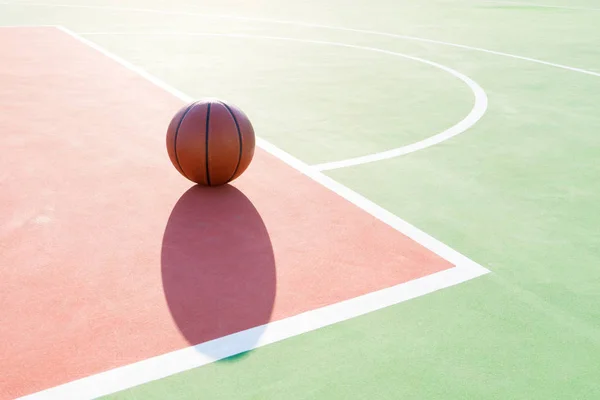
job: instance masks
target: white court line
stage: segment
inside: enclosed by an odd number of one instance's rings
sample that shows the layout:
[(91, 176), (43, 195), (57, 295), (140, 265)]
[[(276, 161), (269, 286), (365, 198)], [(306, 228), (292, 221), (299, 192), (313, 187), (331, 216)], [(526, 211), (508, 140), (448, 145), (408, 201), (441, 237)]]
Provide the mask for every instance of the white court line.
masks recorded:
[(483, 3), (491, 3), (511, 5), (526, 6), (531, 7), (542, 8), (565, 9), (569, 10), (592, 11), (600, 11), (600, 8), (592, 8), (580, 7), (557, 5), (539, 4), (524, 2), (518, 2), (495, 0), (484, 0)]
[(443, 142), (466, 131), (478, 122), (486, 112), (488, 104), (488, 99), (486, 94), (479, 84), (467, 76), (449, 67), (424, 59), (378, 48), (326, 41), (298, 39), (285, 37), (242, 34), (205, 33), (195, 32), (79, 32), (80, 35), (150, 35), (173, 36), (208, 36), (242, 38), (251, 38), (277, 40), (326, 45), (364, 50), (400, 57), (429, 65), (442, 70), (457, 78), (466, 84), (472, 92), (475, 100), (472, 109), (465, 118), (453, 126), (440, 133), (417, 142), (400, 147), (380, 152), (338, 161), (329, 162), (311, 166), (320, 171), (330, 170), (373, 162), (392, 158), (418, 151)]
[[(474, 275), (466, 270), (457, 267), (402, 284), (298, 315), (223, 337), (192, 347), (188, 347), (74, 381), (20, 398), (22, 400), (41, 400), (92, 399), (111, 394), (195, 368), (250, 350), (255, 349), (356, 317), (451, 286), (473, 279)], [(261, 335), (257, 343), (256, 335)]]
[[(600, 73), (532, 58), (471, 46), (411, 36), (369, 30), (348, 28), (319, 24), (226, 15), (214, 15), (202, 13), (135, 8), (59, 4), (30, 3), (26, 4), (13, 4), (13, 6), (34, 6), (75, 8), (109, 10), (122, 12), (127, 11), (153, 13), (164, 15), (177, 15), (196, 16), (209, 18), (226, 19), (275, 24), (281, 24), (359, 33), (421, 42), (453, 47), (521, 60), (594, 76), (600, 77)], [(443, 253), (451, 258), (460, 261), (455, 268), (446, 272), (463, 270), (466, 276), (472, 273), (474, 277), (487, 273), (487, 270), (410, 225), (392, 214), (320, 173), (311, 169), (304, 163), (263, 141), (259, 137), (257, 144), (271, 153), (277, 155), (286, 163), (302, 171), (307, 175), (329, 187), (351, 201), (354, 196), (358, 196), (356, 205), (362, 204), (361, 208), (372, 209), (371, 213), (390, 224), (403, 233), (409, 232), (416, 241), (438, 248), (438, 254)], [(91, 377), (32, 395), (26, 397), (33, 399), (72, 398), (71, 386), (80, 394), (82, 398), (94, 398), (85, 396), (85, 390), (89, 390), (91, 394), (100, 387), (114, 383), (118, 376), (110, 378), (102, 378), (96, 382), (90, 381)], [(119, 62), (126, 67), (135, 71), (159, 86), (185, 101), (187, 96), (176, 90), (167, 86), (143, 71), (109, 54), (92, 43), (87, 43), (93, 47)], [(166, 358), (164, 364), (159, 362), (160, 366), (166, 368), (173, 367)], [(190, 362), (186, 368), (193, 368), (195, 362)], [(125, 371), (123, 376), (136, 375)], [(124, 387), (128, 385), (121, 380), (120, 387)], [(452, 285), (450, 279), (446, 277), (448, 285)], [(114, 372), (118, 375), (117, 369), (106, 373)], [(183, 362), (186, 357), (182, 357), (179, 361)], [(194, 348), (180, 350), (189, 351)], [(0, 2), (0, 4), (9, 4), (6, 2)], [(424, 238), (418, 239), (419, 235)], [(113, 385), (111, 390), (116, 389)]]
[[(430, 39), (370, 30), (350, 28), (320, 24), (286, 20), (279, 20), (263, 18), (193, 12), (127, 7), (101, 6), (69, 4), (31, 3), (24, 3), (20, 4), (11, 4), (14, 6), (28, 6), (90, 9), (110, 11), (156, 13), (154, 14), (169, 15), (195, 16), (207, 18), (225, 19), (254, 22), (299, 26), (313, 28), (359, 33), (421, 42), (453, 47), (506, 57), (535, 63), (589, 75), (600, 77), (600, 72), (596, 72), (560, 64), (498, 51), (490, 50), (482, 48)], [(8, 4), (8, 3), (0, 1), (0, 4)]]
[[(279, 159), (420, 244), (453, 264), (453, 268), (382, 290), (261, 326), (186, 348), (70, 382), (22, 397), (29, 400), (66, 399), (93, 399), (207, 364), (222, 358), (237, 354), (349, 319), (476, 278), (490, 272), (485, 268), (371, 201), (318, 171), (258, 136), (257, 145)], [(108, 57), (185, 102), (191, 102), (193, 98), (172, 87), (138, 67), (109, 52), (96, 44), (63, 27), (56, 27), (62, 31)], [(258, 343), (252, 343), (256, 331), (265, 329)], [(218, 356), (211, 358), (206, 357), (207, 352)]]
[[(164, 15), (198, 16), (207, 18), (226, 19), (255, 22), (290, 25), (367, 34), (448, 46), (521, 60), (558, 68), (574, 72), (600, 77), (600, 73), (532, 58), (476, 47), (429, 39), (369, 30), (357, 29), (319, 24), (285, 20), (277, 20), (261, 18), (211, 14), (195, 12), (125, 7), (64, 4), (31, 3), (19, 5), (30, 6), (76, 8), (124, 12), (122, 11), (153, 13)], [(314, 166), (316, 169), (325, 170), (379, 160), (379, 157), (388, 158), (402, 155), (422, 149), (418, 145), (428, 147), (439, 142), (438, 140), (447, 140), (446, 136), (455, 136), (457, 131), (461, 129), (461, 126), (456, 126), (447, 131), (441, 133), (422, 142), (383, 152), (356, 158), (329, 163), (325, 163)], [(348, 165), (343, 162), (348, 160)], [(0, 4), (9, 4), (5, 2)]]

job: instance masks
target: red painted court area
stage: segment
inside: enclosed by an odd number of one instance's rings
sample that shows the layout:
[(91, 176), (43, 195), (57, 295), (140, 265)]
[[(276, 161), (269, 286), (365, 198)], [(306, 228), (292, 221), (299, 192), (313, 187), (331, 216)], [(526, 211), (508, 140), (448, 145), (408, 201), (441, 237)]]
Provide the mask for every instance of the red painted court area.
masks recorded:
[(187, 182), (171, 165), (165, 149), (165, 132), (170, 119), (183, 102), (78, 40), (55, 28), (0, 28), (0, 34), (0, 271), (0, 399), (9, 399), (290, 316), (401, 283), (448, 268), (452, 265), (259, 148), (249, 169), (233, 185), (207, 190)]

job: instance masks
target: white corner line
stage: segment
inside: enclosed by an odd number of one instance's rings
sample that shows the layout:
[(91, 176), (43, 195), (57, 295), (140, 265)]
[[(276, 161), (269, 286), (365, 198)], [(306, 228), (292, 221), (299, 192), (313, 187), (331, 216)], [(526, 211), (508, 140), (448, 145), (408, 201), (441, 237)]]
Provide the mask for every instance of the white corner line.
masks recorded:
[[(88, 400), (111, 394), (209, 364), (215, 361), (281, 341), (363, 315), (467, 281), (485, 273), (481, 270), (476, 274), (466, 269), (453, 268), (341, 302), (226, 336), (197, 345), (160, 355), (73, 381), (19, 398), (23, 400), (54, 400), (75, 399)], [(258, 334), (261, 338), (255, 344)]]
[(439, 144), (465, 132), (477, 123), (486, 113), (488, 105), (488, 98), (483, 88), (471, 78), (447, 66), (425, 59), (379, 48), (354, 45), (345, 43), (317, 40), (310, 40), (276, 36), (241, 34), (211, 33), (196, 32), (81, 32), (80, 35), (131, 35), (188, 36), (201, 36), (224, 37), (251, 39), (263, 39), (296, 42), (355, 49), (389, 55), (422, 63), (441, 70), (460, 80), (469, 87), (474, 97), (474, 102), (472, 108), (466, 117), (456, 124), (440, 133), (414, 143), (384, 151), (337, 161), (328, 162), (312, 166), (312, 168), (322, 171), (364, 164), (402, 156)]
[[(380, 220), (406, 235), (455, 265), (464, 264), (468, 259), (440, 242), (359, 194), (355, 192), (269, 142), (261, 137), (257, 137), (256, 145), (290, 166), (301, 172)], [(144, 70), (113, 54), (91, 41), (62, 26), (58, 26), (57, 28), (83, 43), (112, 59), (126, 68), (137, 73), (157, 86), (185, 102), (194, 101), (192, 97), (171, 86), (155, 77)]]
[[(234, 355), (283, 340), (362, 315), (464, 282), (486, 274), (490, 271), (357, 193), (330, 178), (258, 136), (257, 146), (336, 193), (373, 216), (392, 227), (448, 261), (456, 267), (334, 304), (203, 343), (106, 371), (21, 397), (25, 400), (72, 399), (92, 399), (120, 391), (210, 363)], [(88, 40), (61, 26), (56, 28), (96, 50), (183, 101), (190, 102), (192, 98), (155, 77)], [(254, 343), (257, 331), (263, 331), (258, 343)], [(214, 354), (210, 358), (205, 354)]]

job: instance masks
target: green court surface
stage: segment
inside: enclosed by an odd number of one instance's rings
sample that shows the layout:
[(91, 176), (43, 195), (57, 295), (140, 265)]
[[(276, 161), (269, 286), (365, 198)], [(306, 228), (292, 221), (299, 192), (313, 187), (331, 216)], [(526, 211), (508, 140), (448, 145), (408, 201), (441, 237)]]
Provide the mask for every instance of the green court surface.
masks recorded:
[(472, 114), (465, 129), (440, 143), (390, 158), (329, 169), (322, 172), (490, 270), (484, 276), (250, 351), (242, 357), (236, 356), (107, 395), (109, 399), (600, 399), (600, 161), (600, 1), (517, 2), (453, 0), (259, 1), (112, 0), (52, 1), (41, 2), (0, 1), (0, 26), (61, 25), (192, 97), (219, 97), (236, 103), (251, 116), (257, 134), (310, 166), (350, 159), (411, 145), (443, 132)]

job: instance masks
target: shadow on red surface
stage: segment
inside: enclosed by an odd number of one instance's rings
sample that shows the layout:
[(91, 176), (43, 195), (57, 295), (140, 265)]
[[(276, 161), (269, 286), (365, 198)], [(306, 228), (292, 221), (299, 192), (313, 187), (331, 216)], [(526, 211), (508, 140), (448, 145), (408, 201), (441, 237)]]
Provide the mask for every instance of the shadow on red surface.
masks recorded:
[[(194, 186), (184, 193), (175, 206), (170, 216), (163, 236), (161, 262), (163, 289), (172, 316), (182, 334), (190, 344), (194, 345), (243, 330), (266, 324), (270, 319), (275, 298), (276, 282), (275, 260), (269, 236), (261, 217), (249, 199), (232, 185), (210, 188)], [(255, 345), (265, 329), (257, 329), (250, 338)], [(201, 349), (209, 356), (217, 356), (209, 349)], [(238, 360), (247, 353), (243, 353), (229, 360)]]

